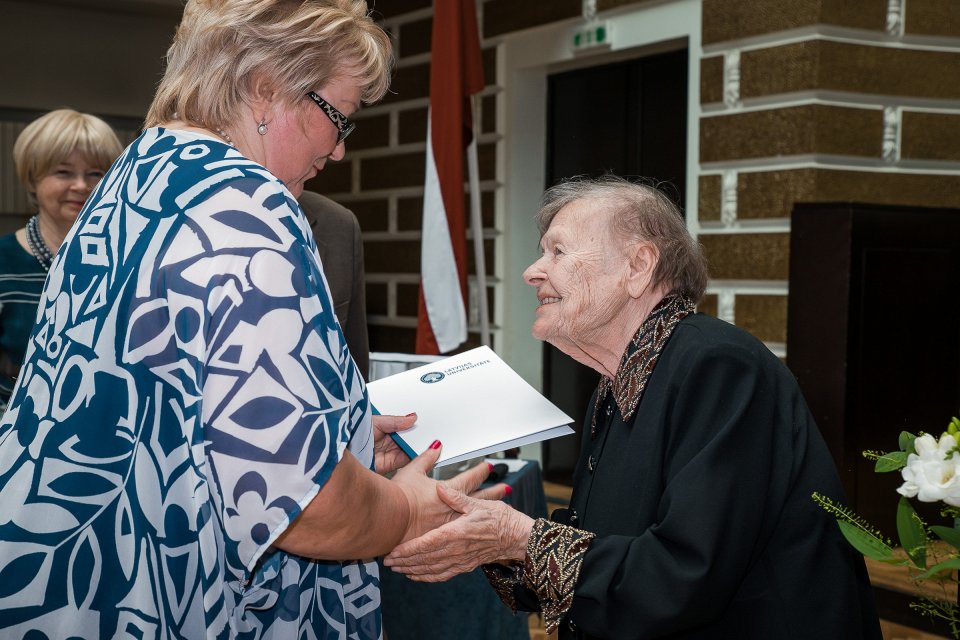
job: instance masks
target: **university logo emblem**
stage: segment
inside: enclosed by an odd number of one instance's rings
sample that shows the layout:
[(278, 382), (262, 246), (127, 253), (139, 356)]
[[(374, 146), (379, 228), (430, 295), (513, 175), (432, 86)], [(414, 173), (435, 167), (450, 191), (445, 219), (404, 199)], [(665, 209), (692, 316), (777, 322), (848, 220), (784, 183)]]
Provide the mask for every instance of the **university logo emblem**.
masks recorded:
[(438, 382), (446, 376), (440, 372), (430, 372), (421, 376), (420, 380), (425, 383), (434, 383)]

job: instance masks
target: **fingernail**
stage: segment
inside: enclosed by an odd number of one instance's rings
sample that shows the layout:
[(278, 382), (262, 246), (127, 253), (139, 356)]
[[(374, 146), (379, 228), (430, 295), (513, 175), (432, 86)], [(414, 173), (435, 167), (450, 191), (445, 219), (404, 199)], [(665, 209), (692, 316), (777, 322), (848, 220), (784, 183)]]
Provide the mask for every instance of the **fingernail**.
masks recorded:
[(487, 464), (488, 468), (488, 472), (492, 472), (494, 465), (493, 464), (488, 462)]
[(513, 491), (511, 486), (509, 485), (505, 485), (505, 496), (507, 496), (511, 494), (512, 492)]
[(441, 445), (441, 443), (439, 440), (435, 440), (430, 446), (429, 448), (432, 449), (439, 449)]
[(416, 416), (416, 413), (414, 412), (413, 412), (406, 414), (405, 418), (406, 417), (411, 417)]

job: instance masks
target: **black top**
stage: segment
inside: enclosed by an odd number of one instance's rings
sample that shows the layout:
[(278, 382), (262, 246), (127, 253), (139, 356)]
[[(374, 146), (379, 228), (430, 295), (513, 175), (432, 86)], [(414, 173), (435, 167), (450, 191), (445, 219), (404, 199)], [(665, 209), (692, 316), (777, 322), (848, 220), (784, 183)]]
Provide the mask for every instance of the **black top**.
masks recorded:
[(15, 233), (0, 237), (0, 408), (9, 400), (15, 378), (23, 361), (27, 345), (36, 320), (38, 305), (47, 274), (35, 257), (24, 250), (16, 239)]
[(591, 416), (587, 416), (570, 509), (563, 521), (597, 534), (585, 557), (572, 606), (559, 629), (559, 638), (838, 639), (881, 638), (864, 562), (841, 537), (835, 520), (810, 499), (814, 491), (842, 500), (841, 484), (828, 451), (791, 373), (764, 345), (745, 332), (725, 322), (699, 314), (682, 319), (662, 351), (633, 419), (625, 424), (611, 393), (599, 408), (596, 435), (591, 437)]

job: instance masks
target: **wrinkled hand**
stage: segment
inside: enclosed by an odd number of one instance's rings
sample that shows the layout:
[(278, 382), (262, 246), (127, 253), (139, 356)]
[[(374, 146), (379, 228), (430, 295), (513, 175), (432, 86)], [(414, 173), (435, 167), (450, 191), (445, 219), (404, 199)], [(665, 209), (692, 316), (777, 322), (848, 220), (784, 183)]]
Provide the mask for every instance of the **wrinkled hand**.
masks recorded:
[(446, 486), (439, 486), (438, 492), (444, 503), (462, 516), (441, 527), (412, 540), (406, 541), (393, 550), (384, 560), (385, 565), (415, 581), (428, 582), (445, 581), (459, 574), (468, 572), (483, 564), (501, 560), (519, 560), (524, 557), (529, 536), (534, 520), (500, 501), (478, 500)]
[(409, 506), (410, 520), (402, 542), (419, 536), (452, 520), (460, 515), (448, 504), (441, 499), (439, 487), (448, 487), (454, 491), (471, 494), (476, 500), (498, 500), (505, 495), (506, 486), (501, 484), (482, 490), (477, 489), (488, 476), (492, 467), (486, 463), (481, 463), (442, 483), (437, 482), (428, 476), (440, 455), (440, 442), (435, 442), (433, 446), (398, 471), (392, 480), (403, 490)]
[(400, 448), (389, 434), (408, 429), (415, 424), (417, 417), (414, 412), (405, 416), (377, 415), (372, 416), (372, 423), (374, 434), (375, 471), (383, 475), (406, 465), (410, 460), (409, 456)]

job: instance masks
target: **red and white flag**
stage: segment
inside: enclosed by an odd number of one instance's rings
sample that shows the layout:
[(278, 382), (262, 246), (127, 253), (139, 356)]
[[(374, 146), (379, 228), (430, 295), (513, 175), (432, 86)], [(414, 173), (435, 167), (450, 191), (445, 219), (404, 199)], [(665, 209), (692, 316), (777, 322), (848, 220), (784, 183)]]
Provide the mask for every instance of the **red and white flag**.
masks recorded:
[(467, 335), (466, 301), (467, 293), (467, 265), (464, 200), (464, 152), (473, 135), (470, 96), (484, 88), (483, 70), (474, 0), (435, 0), (432, 33), (430, 84), (430, 104), (428, 116), (421, 258), (421, 282), (419, 299), (416, 353), (437, 354), (451, 351), (464, 342)]

